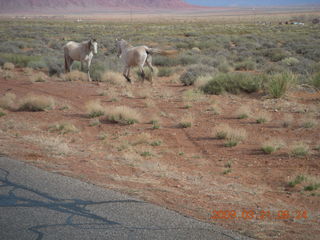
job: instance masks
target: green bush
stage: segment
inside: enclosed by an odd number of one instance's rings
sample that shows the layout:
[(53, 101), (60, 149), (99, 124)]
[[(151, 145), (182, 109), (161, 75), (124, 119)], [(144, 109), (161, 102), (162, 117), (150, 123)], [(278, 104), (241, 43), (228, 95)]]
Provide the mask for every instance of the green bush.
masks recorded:
[(171, 76), (173, 72), (172, 68), (167, 67), (163, 67), (159, 69), (158, 76), (161, 77), (167, 77)]
[(35, 61), (39, 61), (41, 58), (37, 56), (30, 56), (14, 54), (1, 54), (1, 57), (7, 61), (10, 62), (19, 67), (27, 67), (29, 62)]
[(271, 60), (271, 61), (276, 62), (280, 61), (284, 59), (289, 56), (289, 53), (283, 49), (281, 48), (273, 48), (269, 49), (265, 49), (267, 50), (263, 51), (263, 55)]
[(38, 70), (47, 68), (47, 67), (46, 63), (42, 60), (38, 60), (36, 61), (30, 61), (27, 65), (27, 67)]
[(261, 89), (262, 83), (265, 77), (264, 75), (260, 75), (245, 73), (228, 73), (224, 74), (222, 73), (212, 78), (206, 85), (205, 84), (202, 88), (203, 91), (208, 94), (220, 94), (225, 91), (231, 93), (236, 94), (240, 92), (245, 92), (250, 93), (258, 91)]
[(319, 72), (315, 74), (311, 77), (311, 84), (316, 88), (320, 90), (320, 72)]
[(285, 73), (280, 73), (271, 75), (267, 87), (269, 95), (274, 98), (280, 98), (286, 93), (289, 88), (296, 80), (296, 76), (292, 73), (288, 72), (283, 72)]
[(180, 76), (180, 81), (186, 86), (193, 85), (198, 78), (202, 76), (205, 76), (214, 74), (215, 70), (214, 68), (206, 65), (198, 64), (200, 65), (194, 65), (188, 68), (187, 71)]
[(152, 61), (153, 65), (158, 66), (168, 67), (175, 66), (179, 64), (179, 60), (177, 58), (167, 57), (168, 56), (154, 55)]
[(245, 60), (247, 61), (238, 62), (240, 63), (235, 64), (235, 70), (255, 70), (256, 68), (256, 63), (254, 61), (250, 60)]

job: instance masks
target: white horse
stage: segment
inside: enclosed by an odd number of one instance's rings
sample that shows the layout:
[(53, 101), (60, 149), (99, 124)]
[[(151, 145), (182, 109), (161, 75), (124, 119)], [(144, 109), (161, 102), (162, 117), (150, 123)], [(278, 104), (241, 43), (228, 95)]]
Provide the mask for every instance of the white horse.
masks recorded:
[(79, 43), (72, 41), (68, 42), (64, 47), (65, 67), (65, 72), (70, 72), (73, 61), (80, 61), (81, 63), (81, 70), (83, 70), (83, 62), (86, 62), (88, 67), (88, 78), (90, 82), (91, 80), (90, 73), (90, 69), (91, 63), (93, 56), (93, 54), (97, 54), (97, 43), (95, 39), (90, 40), (82, 42), (83, 43)]
[(131, 83), (132, 82), (129, 75), (130, 75), (130, 68), (133, 67), (138, 66), (141, 72), (141, 75), (144, 82), (145, 77), (145, 73), (143, 69), (144, 65), (147, 64), (147, 65), (152, 72), (153, 72), (152, 59), (151, 54), (156, 53), (160, 53), (160, 51), (159, 50), (150, 48), (146, 46), (140, 46), (134, 47), (129, 44), (124, 40), (123, 39), (121, 40), (117, 40), (116, 43), (117, 52), (117, 56), (121, 58), (124, 64), (124, 68), (123, 75), (127, 80), (127, 81)]

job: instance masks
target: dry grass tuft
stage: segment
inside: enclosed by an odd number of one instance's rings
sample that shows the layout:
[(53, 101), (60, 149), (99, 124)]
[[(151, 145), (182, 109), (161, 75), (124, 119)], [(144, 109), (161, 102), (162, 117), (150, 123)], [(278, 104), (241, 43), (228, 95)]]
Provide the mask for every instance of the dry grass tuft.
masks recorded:
[(14, 70), (15, 67), (13, 63), (7, 62), (5, 64), (4, 62), (3, 69), (6, 70)]
[(88, 77), (86, 73), (76, 70), (74, 71), (72, 71), (63, 75), (62, 78), (65, 81), (87, 81), (88, 79)]
[(277, 151), (282, 148), (286, 145), (283, 140), (279, 139), (270, 139), (262, 144), (261, 149), (264, 153), (269, 154), (271, 154)]
[(314, 118), (310, 117), (305, 117), (307, 118), (303, 118), (301, 121), (300, 126), (303, 128), (312, 128), (316, 127), (318, 123)]
[(124, 77), (123, 77), (121, 73), (111, 71), (107, 71), (103, 73), (101, 81), (104, 82), (110, 83), (115, 85), (119, 85), (121, 86), (126, 85), (126, 81)]
[(293, 114), (285, 114), (282, 119), (281, 124), (284, 128), (286, 128), (292, 126), (294, 119), (292, 115)]
[(181, 128), (188, 128), (192, 127), (192, 126), (194, 122), (194, 117), (193, 115), (189, 113), (190, 114), (183, 115), (178, 124), (178, 127)]
[(104, 115), (105, 114), (105, 110), (101, 103), (99, 99), (95, 100), (92, 100), (86, 103), (85, 107), (88, 117), (93, 118), (99, 117)]
[(39, 72), (35, 74), (30, 77), (31, 82), (46, 82), (48, 80), (48, 76), (44, 73), (43, 72)]
[(238, 119), (243, 119), (250, 118), (252, 114), (250, 107), (246, 105), (242, 105), (239, 109), (236, 110), (234, 117)]
[(182, 98), (184, 102), (194, 102), (203, 101), (205, 99), (205, 95), (200, 91), (195, 89), (190, 89), (183, 92)]
[(310, 151), (310, 149), (308, 145), (302, 142), (297, 142), (299, 143), (294, 143), (292, 147), (290, 147), (290, 152), (293, 157), (303, 157), (309, 155)]
[(257, 123), (260, 124), (270, 122), (272, 119), (271, 115), (269, 115), (271, 114), (265, 111), (258, 111), (260, 112), (256, 113), (255, 118)]
[(212, 78), (212, 76), (201, 76), (199, 77), (198, 77), (194, 84), (194, 85), (196, 88), (200, 89), (206, 85)]
[(107, 120), (111, 122), (127, 125), (129, 125), (140, 122), (142, 118), (140, 114), (136, 110), (126, 106), (119, 106), (117, 107), (112, 107), (106, 110), (105, 115), (107, 116), (106, 119)]
[(14, 110), (15, 108), (15, 103), (16, 95), (13, 93), (6, 93), (5, 95), (0, 98), (0, 107), (8, 110)]
[(52, 110), (55, 105), (54, 99), (51, 97), (43, 96), (39, 95), (39, 96), (32, 94), (30, 94), (24, 97), (19, 101), (17, 110), (22, 111), (39, 111)]
[(228, 133), (226, 139), (225, 146), (228, 147), (232, 147), (236, 146), (240, 143), (244, 141), (247, 137), (247, 133), (245, 129), (241, 129), (242, 128), (238, 129), (231, 129)]
[(63, 122), (61, 123), (57, 123), (53, 125), (49, 126), (49, 131), (52, 132), (60, 132), (58, 133), (64, 135), (64, 134), (77, 132), (79, 131), (72, 123), (68, 122)]
[(232, 130), (230, 126), (227, 124), (221, 123), (223, 124), (220, 124), (214, 127), (213, 131), (212, 132), (212, 133), (216, 138), (221, 139), (226, 139), (228, 135), (231, 131)]

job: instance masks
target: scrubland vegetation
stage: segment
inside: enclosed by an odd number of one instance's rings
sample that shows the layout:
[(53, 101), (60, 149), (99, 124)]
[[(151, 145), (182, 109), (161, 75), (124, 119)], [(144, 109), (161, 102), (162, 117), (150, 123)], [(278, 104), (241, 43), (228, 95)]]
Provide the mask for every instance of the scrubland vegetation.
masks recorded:
[[(319, 195), (319, 143), (318, 139), (320, 110), (319, 106), (320, 72), (320, 27), (307, 22), (304, 26), (271, 24), (265, 25), (251, 23), (217, 24), (209, 21), (141, 22), (84, 21), (60, 20), (51, 21), (39, 20), (3, 20), (0, 25), (0, 56), (0, 91), (0, 133), (15, 144), (20, 140), (36, 145), (33, 151), (26, 149), (22, 158), (31, 159), (36, 164), (47, 161), (45, 167), (81, 178), (90, 177), (100, 184), (131, 193), (182, 212), (207, 220), (213, 204), (225, 209), (231, 207), (237, 210), (259, 205), (259, 210), (273, 206), (277, 211), (289, 206), (294, 210), (293, 201), (316, 211)], [(122, 75), (122, 63), (116, 56), (115, 37), (126, 39), (133, 45), (145, 45), (164, 50), (166, 54), (156, 54), (152, 56), (155, 69), (153, 73), (145, 69), (148, 81), (143, 82), (137, 68), (130, 71), (135, 84), (129, 84)], [(281, 239), (293, 239), (308, 231), (307, 224), (293, 221), (281, 222), (260, 221), (261, 226), (257, 228), (250, 222), (222, 222), (246, 235), (262, 239), (274, 239), (275, 234), (290, 233)], [(99, 44), (98, 53), (92, 60), (91, 77), (96, 82), (88, 83), (87, 73), (80, 70), (80, 64), (75, 62), (70, 73), (64, 74), (63, 46), (68, 40), (79, 41), (87, 40), (91, 36), (96, 38)], [(62, 162), (61, 157), (68, 159)]]

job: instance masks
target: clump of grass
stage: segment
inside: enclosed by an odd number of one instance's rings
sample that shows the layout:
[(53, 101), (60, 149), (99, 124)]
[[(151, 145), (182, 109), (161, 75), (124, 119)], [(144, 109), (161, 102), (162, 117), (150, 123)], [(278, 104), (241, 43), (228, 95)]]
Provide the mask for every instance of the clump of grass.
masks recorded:
[(0, 97), (0, 107), (4, 109), (10, 110), (14, 110), (15, 108), (15, 103), (16, 95), (13, 93), (6, 93), (4, 96)]
[(151, 140), (151, 135), (148, 133), (145, 132), (141, 133), (135, 136), (135, 138), (134, 142), (131, 143), (132, 146), (135, 146), (143, 144), (149, 144), (149, 143)]
[(284, 146), (285, 146), (284, 142), (282, 140), (276, 139), (272, 139), (268, 141), (267, 141), (262, 145), (261, 150), (266, 154), (271, 154), (277, 151), (283, 147)]
[(306, 181), (307, 178), (303, 175), (299, 175), (297, 176), (296, 176), (294, 180), (290, 181), (288, 184), (289, 187), (294, 187), (299, 184), (300, 184), (305, 181)]
[(150, 122), (152, 125), (152, 129), (159, 129), (160, 128), (160, 124), (158, 120), (151, 120), (151, 122)]
[(271, 121), (271, 116), (268, 112), (264, 111), (261, 111), (257, 113), (255, 117), (257, 123), (260, 124), (265, 123)]
[(13, 79), (15, 76), (14, 72), (12, 72), (7, 70), (3, 72), (2, 77), (6, 80)]
[(215, 69), (211, 67), (201, 64), (197, 64), (199, 65), (195, 65), (188, 68), (187, 71), (180, 76), (180, 80), (182, 84), (186, 86), (193, 85), (199, 77), (203, 76), (207, 76), (213, 74), (215, 71)]
[(294, 120), (292, 115), (290, 114), (285, 114), (282, 119), (282, 121), (281, 125), (285, 128), (286, 128), (292, 125), (292, 124)]
[(95, 126), (99, 126), (101, 123), (99, 119), (91, 119), (89, 123), (90, 128), (91, 127)]
[(312, 184), (311, 184), (307, 186), (304, 187), (304, 190), (307, 191), (314, 191), (320, 188), (320, 183), (314, 183)]
[(95, 100), (94, 100), (87, 102), (85, 106), (88, 117), (93, 118), (99, 117), (104, 115), (105, 114), (105, 110), (101, 103), (99, 99)]
[(267, 88), (269, 95), (273, 98), (280, 98), (285, 95), (285, 94), (291, 85), (296, 82), (296, 77), (293, 73), (287, 72), (283, 72), (285, 73), (279, 73), (271, 75), (269, 80)]
[(73, 70), (75, 71), (72, 71), (64, 75), (63, 78), (66, 81), (88, 81), (88, 75), (85, 73), (77, 70)]
[(250, 117), (252, 113), (251, 112), (250, 107), (246, 105), (242, 105), (239, 109), (237, 109), (235, 113), (235, 117), (239, 119), (245, 119)]
[(148, 151), (145, 151), (140, 154), (142, 157), (150, 157), (154, 155), (152, 153)]
[(303, 157), (308, 155), (309, 153), (309, 146), (304, 143), (298, 143), (294, 144), (291, 148), (291, 155), (295, 157)]
[(126, 84), (124, 77), (120, 73), (111, 71), (107, 71), (103, 73), (101, 79), (102, 82), (107, 82), (115, 85), (119, 85), (122, 86)]
[(217, 125), (213, 130), (213, 134), (216, 138), (221, 139), (226, 139), (229, 134), (231, 131), (232, 130), (230, 126), (227, 124), (222, 123), (222, 124)]
[(47, 81), (48, 77), (45, 73), (41, 72), (39, 72), (35, 74), (30, 78), (31, 82), (45, 82)]
[(306, 128), (312, 128), (316, 126), (317, 125), (317, 121), (311, 118), (306, 118), (302, 119), (301, 123), (301, 127)]
[(64, 122), (60, 123), (57, 123), (53, 125), (49, 126), (49, 131), (52, 132), (57, 132), (62, 135), (69, 133), (73, 133), (78, 131), (78, 130), (72, 123), (68, 122)]
[(6, 115), (6, 114), (3, 109), (0, 108), (0, 117), (2, 117)]
[(212, 77), (208, 75), (206, 76), (201, 76), (197, 78), (194, 84), (195, 87), (200, 89), (204, 87), (211, 79)]
[(174, 71), (173, 72), (172, 68), (168, 67), (162, 67), (159, 69), (158, 76), (161, 77), (168, 77), (172, 75)]
[(136, 110), (126, 106), (118, 106), (116, 107), (112, 107), (106, 110), (105, 115), (107, 116), (106, 119), (111, 122), (116, 123), (127, 125), (129, 125), (140, 122), (141, 120), (141, 115)]
[(315, 88), (320, 90), (320, 72), (317, 73), (311, 76), (311, 83)]
[(232, 147), (236, 146), (240, 143), (244, 141), (247, 137), (247, 133), (245, 129), (241, 129), (242, 128), (238, 129), (231, 129), (231, 130), (227, 135), (225, 145), (227, 147)]
[(183, 101), (188, 102), (194, 102), (203, 100), (205, 97), (201, 91), (194, 89), (190, 89), (185, 91), (184, 91), (182, 96), (183, 100)]
[(157, 76), (158, 72), (157, 68), (154, 67), (153, 70), (154, 70), (153, 72), (148, 68), (144, 68), (144, 79), (142, 74), (139, 69), (136, 72), (137, 76), (140, 81), (146, 80), (150, 82), (151, 83), (153, 83), (153, 78)]
[(52, 97), (43, 96), (39, 95), (30, 94), (20, 99), (17, 110), (20, 111), (30, 111), (32, 112), (41, 111), (52, 110), (55, 105), (55, 103)]
[(108, 135), (107, 133), (101, 133), (97, 136), (98, 140), (102, 140), (100, 141), (107, 139)]
[(217, 103), (212, 103), (207, 109), (206, 111), (211, 112), (215, 115), (220, 115), (222, 111), (220, 107)]
[(9, 62), (5, 62), (7, 63), (4, 63), (3, 68), (5, 70), (14, 70), (15, 67), (13, 63)]
[(178, 122), (178, 127), (181, 128), (188, 128), (192, 127), (193, 121), (194, 123), (194, 119), (193, 115), (189, 114), (185, 115), (181, 118), (179, 124)]
[(157, 140), (152, 142), (151, 141), (150, 145), (156, 147), (154, 146), (159, 146), (163, 143), (162, 142), (161, 140)]

